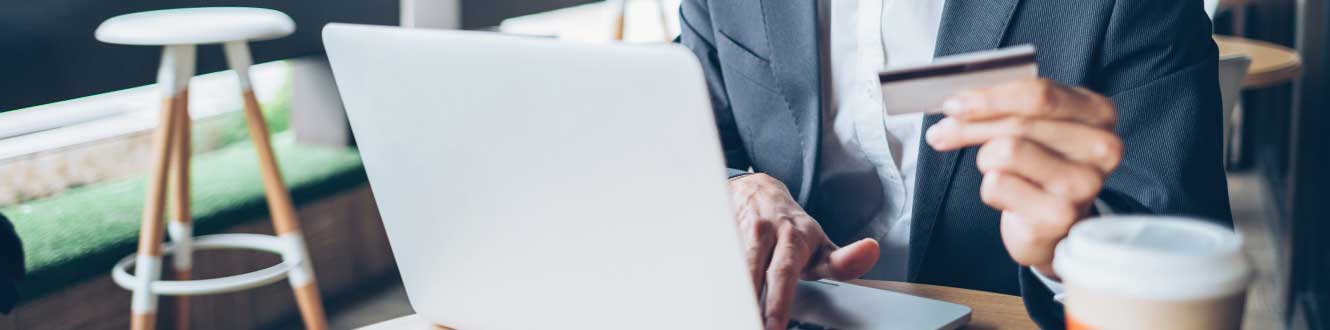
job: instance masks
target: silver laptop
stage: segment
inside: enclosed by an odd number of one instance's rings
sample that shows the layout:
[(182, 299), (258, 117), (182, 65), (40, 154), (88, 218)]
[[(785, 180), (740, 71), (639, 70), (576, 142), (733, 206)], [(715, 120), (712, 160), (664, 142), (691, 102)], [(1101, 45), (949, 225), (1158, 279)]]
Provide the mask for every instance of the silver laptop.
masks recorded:
[[(592, 45), (496, 34), (331, 24), (323, 30), (324, 43), (413, 309), (426, 320), (457, 329), (761, 329), (759, 305), (746, 272), (737, 232), (731, 216), (723, 161), (701, 68), (689, 50), (676, 46)], [(969, 307), (837, 282), (800, 282), (793, 315), (800, 329), (953, 329), (969, 321)]]

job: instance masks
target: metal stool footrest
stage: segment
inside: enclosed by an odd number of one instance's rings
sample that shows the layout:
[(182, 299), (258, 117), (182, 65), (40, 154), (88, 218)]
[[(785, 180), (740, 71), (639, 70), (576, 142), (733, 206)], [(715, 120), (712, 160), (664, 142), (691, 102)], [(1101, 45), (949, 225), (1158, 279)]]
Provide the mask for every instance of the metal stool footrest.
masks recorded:
[[(288, 241), (276, 236), (252, 234), (216, 234), (196, 237), (192, 244), (195, 250), (226, 249), (239, 249), (265, 251), (284, 256), (282, 263), (253, 272), (211, 279), (180, 281), (154, 281), (150, 283), (150, 292), (157, 295), (204, 295), (240, 291), (265, 285), (284, 279), (291, 270), (298, 269), (305, 260), (301, 259), (298, 254), (285, 253), (292, 247)], [(123, 288), (133, 291), (138, 289), (138, 284), (135, 276), (125, 270), (135, 263), (137, 254), (132, 254), (119, 261), (112, 269), (112, 276), (115, 283)], [(163, 256), (174, 252), (176, 244), (164, 244)]]

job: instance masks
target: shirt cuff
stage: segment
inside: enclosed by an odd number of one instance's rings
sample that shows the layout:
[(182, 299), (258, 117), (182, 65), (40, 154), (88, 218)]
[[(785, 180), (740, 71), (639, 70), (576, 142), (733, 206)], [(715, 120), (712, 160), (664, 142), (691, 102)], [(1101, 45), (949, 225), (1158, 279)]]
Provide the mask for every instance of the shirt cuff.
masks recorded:
[(1053, 299), (1059, 303), (1062, 303), (1065, 297), (1065, 290), (1061, 282), (1053, 280), (1040, 272), (1040, 271), (1033, 267), (1029, 267), (1030, 270), (1039, 281), (1045, 285), (1053, 295)]
[(1113, 215), (1115, 212), (1109, 204), (1102, 199), (1096, 198), (1092, 205), (1092, 213), (1098, 215)]
[(756, 174), (758, 173), (752, 172), (746, 172), (738, 174), (729, 177), (727, 181), (735, 181), (735, 180), (751, 175)]

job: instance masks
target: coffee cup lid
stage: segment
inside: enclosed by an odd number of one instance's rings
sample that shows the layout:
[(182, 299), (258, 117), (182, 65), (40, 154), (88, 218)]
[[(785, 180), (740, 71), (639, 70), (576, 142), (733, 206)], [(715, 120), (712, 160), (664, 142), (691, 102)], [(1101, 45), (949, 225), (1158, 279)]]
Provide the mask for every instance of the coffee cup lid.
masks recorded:
[(1067, 238), (1057, 245), (1053, 267), (1069, 286), (1080, 286), (1146, 298), (1165, 299), (1194, 299), (1229, 295), (1246, 289), (1251, 277), (1251, 269), (1241, 249), (1243, 239), (1229, 228), (1202, 220), (1180, 217), (1150, 216), (1108, 216), (1082, 221), (1073, 226)]

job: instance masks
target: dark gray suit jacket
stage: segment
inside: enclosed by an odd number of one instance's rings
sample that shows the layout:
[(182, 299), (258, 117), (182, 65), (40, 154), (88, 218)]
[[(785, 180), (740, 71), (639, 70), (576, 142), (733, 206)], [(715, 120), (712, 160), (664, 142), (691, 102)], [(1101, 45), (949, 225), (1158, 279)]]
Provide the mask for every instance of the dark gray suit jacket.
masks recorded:
[[(1127, 146), (1121, 166), (1109, 177), (1100, 198), (1119, 213), (1186, 214), (1230, 224), (1226, 184), (1221, 162), (1221, 115), (1217, 76), (1217, 50), (1200, 0), (947, 0), (936, 46), (938, 56), (1030, 43), (1037, 47), (1040, 75), (1067, 85), (1081, 86), (1111, 97), (1119, 111), (1118, 132)], [(831, 212), (857, 212), (857, 210), (820, 210), (815, 187), (822, 115), (820, 61), (816, 0), (684, 0), (681, 10), (682, 32), (679, 41), (695, 52), (704, 69), (731, 176), (751, 170), (767, 173), (783, 181), (798, 200), (814, 217)], [(909, 281), (1022, 295), (1032, 316), (1045, 328), (1062, 328), (1061, 306), (1052, 301), (1046, 288), (1006, 254), (999, 233), (999, 213), (979, 200), (980, 173), (975, 166), (975, 148), (939, 153), (921, 141), (911, 237)], [(864, 224), (821, 222), (829, 235), (840, 243)], [(927, 116), (924, 128), (938, 121), (940, 116)]]

